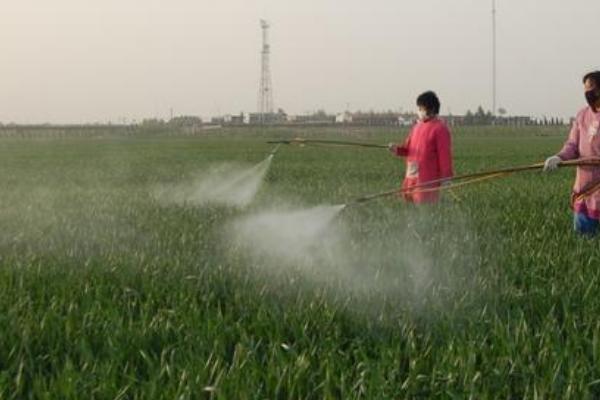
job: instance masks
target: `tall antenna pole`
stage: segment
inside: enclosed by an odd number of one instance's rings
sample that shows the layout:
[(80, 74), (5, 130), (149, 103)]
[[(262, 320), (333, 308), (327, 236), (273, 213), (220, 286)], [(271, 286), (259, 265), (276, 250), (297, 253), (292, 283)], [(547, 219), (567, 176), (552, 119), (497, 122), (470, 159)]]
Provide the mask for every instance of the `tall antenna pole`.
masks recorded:
[(496, 116), (497, 109), (496, 111), (497, 84), (497, 64), (496, 41), (496, 0), (492, 0), (492, 54), (492, 103), (492, 115)]
[(260, 117), (260, 122), (264, 124), (267, 120), (267, 115), (273, 114), (273, 98), (271, 77), (270, 68), (270, 47), (268, 41), (268, 30), (270, 26), (266, 20), (260, 20), (262, 31), (262, 37), (263, 43), (261, 57), (261, 74), (259, 90), (259, 96), (258, 101), (259, 105), (258, 110)]

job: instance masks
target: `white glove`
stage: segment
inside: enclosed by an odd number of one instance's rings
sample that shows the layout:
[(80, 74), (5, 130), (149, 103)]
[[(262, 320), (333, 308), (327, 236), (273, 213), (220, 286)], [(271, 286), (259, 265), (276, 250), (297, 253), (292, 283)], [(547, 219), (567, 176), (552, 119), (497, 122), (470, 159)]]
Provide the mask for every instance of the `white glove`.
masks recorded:
[(557, 169), (562, 160), (561, 158), (555, 155), (546, 159), (543, 170), (546, 172), (553, 171)]
[(387, 146), (389, 151), (393, 153), (395, 153), (395, 151), (396, 145), (397, 144), (389, 142)]

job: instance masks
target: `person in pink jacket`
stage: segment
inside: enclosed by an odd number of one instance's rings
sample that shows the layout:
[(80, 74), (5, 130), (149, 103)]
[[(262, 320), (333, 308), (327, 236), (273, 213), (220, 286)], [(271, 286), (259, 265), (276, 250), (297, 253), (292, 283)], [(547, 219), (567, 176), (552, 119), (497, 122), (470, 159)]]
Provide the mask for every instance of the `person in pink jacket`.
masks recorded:
[[(562, 161), (584, 158), (596, 158), (600, 156), (600, 70), (586, 74), (583, 79), (585, 96), (588, 105), (577, 114), (568, 138), (560, 152), (556, 155), (549, 157), (545, 162), (544, 171), (554, 171)], [(600, 183), (600, 167), (578, 167), (572, 195), (572, 204), (574, 215), (574, 228), (577, 233), (593, 236), (599, 232), (600, 208), (600, 190), (588, 194), (588, 192)], [(586, 192), (586, 196), (580, 195)]]
[[(390, 143), (388, 147), (394, 155), (406, 158), (406, 172), (402, 187), (405, 200), (414, 204), (435, 203), (439, 198), (439, 186), (444, 180), (453, 177), (451, 137), (448, 127), (438, 116), (440, 109), (440, 102), (435, 92), (429, 91), (418, 96), (417, 103), (419, 118), (402, 145)], [(412, 187), (434, 181), (431, 185), (413, 191), (407, 190)]]

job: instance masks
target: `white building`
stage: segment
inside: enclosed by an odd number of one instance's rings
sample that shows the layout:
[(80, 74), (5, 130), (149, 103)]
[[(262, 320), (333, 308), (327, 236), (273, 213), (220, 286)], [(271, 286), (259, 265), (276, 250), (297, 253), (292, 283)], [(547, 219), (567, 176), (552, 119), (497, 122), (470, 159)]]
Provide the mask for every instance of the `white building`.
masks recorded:
[(336, 123), (342, 123), (340, 124), (348, 123), (352, 123), (352, 114), (348, 112), (344, 112), (336, 115), (335, 120)]

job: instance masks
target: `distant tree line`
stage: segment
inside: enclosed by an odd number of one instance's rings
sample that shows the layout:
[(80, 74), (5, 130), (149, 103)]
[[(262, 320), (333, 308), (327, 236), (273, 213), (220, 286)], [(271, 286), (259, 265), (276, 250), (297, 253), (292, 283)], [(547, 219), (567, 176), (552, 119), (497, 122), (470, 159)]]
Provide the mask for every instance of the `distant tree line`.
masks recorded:
[(482, 106), (478, 106), (475, 112), (468, 110), (464, 116), (448, 116), (448, 119), (458, 125), (544, 125), (548, 126), (555, 125), (564, 125), (565, 121), (561, 118), (553, 117), (534, 118), (527, 116), (513, 116), (507, 115), (507, 110), (499, 107), (497, 115), (493, 115), (491, 111), (485, 111)]
[(201, 118), (196, 116), (185, 116), (178, 116), (174, 117), (167, 121), (161, 119), (155, 118), (151, 118), (142, 120), (141, 126), (149, 128), (158, 127), (164, 127), (185, 128), (198, 127), (202, 126), (203, 122)]

